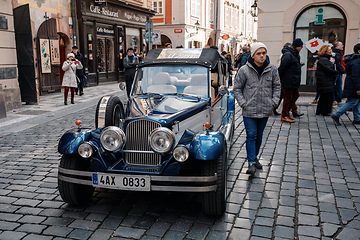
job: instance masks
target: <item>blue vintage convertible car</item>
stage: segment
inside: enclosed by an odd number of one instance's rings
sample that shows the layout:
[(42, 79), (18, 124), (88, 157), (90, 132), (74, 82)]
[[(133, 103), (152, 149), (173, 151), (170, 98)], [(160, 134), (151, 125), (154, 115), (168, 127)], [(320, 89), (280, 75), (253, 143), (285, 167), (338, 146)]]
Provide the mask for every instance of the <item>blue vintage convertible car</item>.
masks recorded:
[(227, 62), (214, 48), (205, 49), (155, 49), (150, 51), (144, 61), (138, 67), (130, 96), (125, 108), (118, 96), (105, 96), (100, 99), (96, 109), (95, 120), (96, 130), (80, 127), (67, 131), (61, 138), (58, 145), (58, 150), (62, 155), (58, 171), (58, 187), (62, 199), (69, 204), (82, 205), (89, 202), (95, 187), (131, 191), (198, 192), (202, 194), (204, 212), (209, 215), (219, 216), (224, 213), (226, 206), (226, 181), (227, 159), (234, 129), (234, 115), (235, 103), (233, 92), (227, 88), (228, 75)]

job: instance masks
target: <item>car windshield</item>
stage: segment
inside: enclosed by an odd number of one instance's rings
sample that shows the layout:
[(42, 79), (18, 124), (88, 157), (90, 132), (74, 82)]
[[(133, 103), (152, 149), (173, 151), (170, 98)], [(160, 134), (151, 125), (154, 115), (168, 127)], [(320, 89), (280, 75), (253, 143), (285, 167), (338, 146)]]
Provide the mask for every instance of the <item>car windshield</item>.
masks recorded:
[(209, 97), (209, 72), (208, 68), (196, 65), (167, 65), (165, 66), (147, 66), (138, 69), (133, 90), (132, 95), (157, 94), (170, 94), (193, 95), (201, 97)]

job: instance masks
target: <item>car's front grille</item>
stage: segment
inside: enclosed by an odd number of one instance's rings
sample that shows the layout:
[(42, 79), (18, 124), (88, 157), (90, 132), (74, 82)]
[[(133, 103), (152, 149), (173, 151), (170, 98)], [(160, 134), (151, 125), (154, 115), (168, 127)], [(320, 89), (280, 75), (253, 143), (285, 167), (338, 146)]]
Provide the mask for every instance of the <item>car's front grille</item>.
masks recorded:
[[(156, 128), (161, 127), (161, 125), (155, 122), (147, 120), (137, 120), (128, 124), (126, 131), (126, 135), (127, 141), (126, 146), (126, 150), (139, 151), (151, 151), (148, 141), (149, 136), (152, 130)], [(147, 166), (158, 166), (161, 162), (161, 155), (157, 154), (147, 153), (125, 152), (125, 159), (128, 164)]]

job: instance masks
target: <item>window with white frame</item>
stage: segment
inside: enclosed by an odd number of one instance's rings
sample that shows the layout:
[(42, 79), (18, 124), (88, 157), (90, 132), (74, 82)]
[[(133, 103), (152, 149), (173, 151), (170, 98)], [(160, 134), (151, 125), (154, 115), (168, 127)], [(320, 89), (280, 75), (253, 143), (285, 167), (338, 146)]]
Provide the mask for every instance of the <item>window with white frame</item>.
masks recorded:
[(191, 0), (191, 15), (195, 17), (200, 18), (201, 4), (201, 0)]
[(236, 26), (236, 10), (237, 9), (233, 8), (231, 10), (231, 27), (235, 28)]
[(225, 6), (225, 10), (224, 19), (225, 27), (229, 27), (229, 7), (227, 6)]
[(153, 0), (153, 10), (157, 12), (157, 14), (163, 14), (163, 1), (161, 0)]
[(214, 4), (214, 0), (210, 0), (210, 21), (213, 22), (214, 20), (214, 11), (215, 7)]
[(235, 28), (238, 29), (239, 29), (239, 9), (235, 9)]

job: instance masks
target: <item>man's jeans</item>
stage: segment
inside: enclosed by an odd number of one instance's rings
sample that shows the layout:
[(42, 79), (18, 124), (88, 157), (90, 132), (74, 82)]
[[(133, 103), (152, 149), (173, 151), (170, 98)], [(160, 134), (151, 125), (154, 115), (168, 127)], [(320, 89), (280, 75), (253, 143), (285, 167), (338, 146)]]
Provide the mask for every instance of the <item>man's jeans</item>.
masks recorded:
[(348, 100), (334, 115), (339, 118), (341, 116), (347, 111), (351, 109), (351, 108), (353, 109), (354, 121), (360, 121), (360, 98), (348, 98)]
[[(342, 87), (342, 74), (338, 74), (335, 80), (335, 90), (340, 100), (341, 100), (343, 92)], [(335, 101), (339, 100), (335, 98), (335, 93), (334, 95), (334, 101)]]
[(249, 163), (255, 163), (255, 160), (259, 152), (262, 142), (263, 132), (267, 123), (268, 118), (253, 118), (243, 117), (245, 127), (246, 131), (246, 143), (247, 159)]

